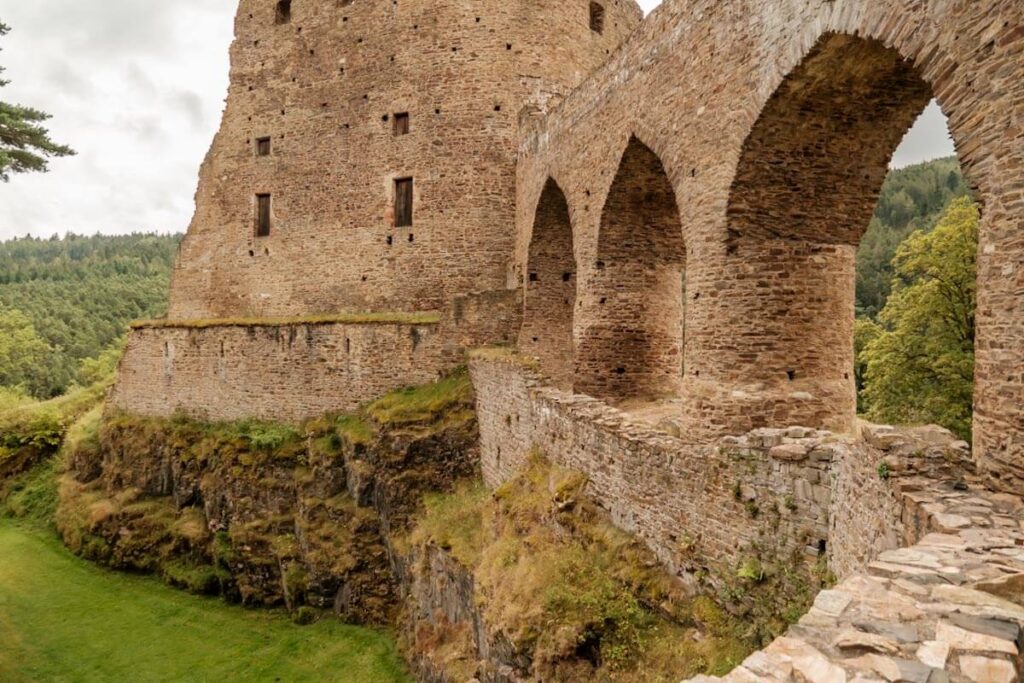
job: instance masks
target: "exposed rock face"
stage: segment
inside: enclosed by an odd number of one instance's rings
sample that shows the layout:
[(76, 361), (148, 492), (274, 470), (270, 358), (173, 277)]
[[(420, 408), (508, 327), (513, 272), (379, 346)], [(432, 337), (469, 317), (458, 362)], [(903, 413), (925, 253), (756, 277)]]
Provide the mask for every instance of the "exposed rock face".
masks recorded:
[(218, 434), (214, 427), (111, 415), (100, 431), (99, 442), (92, 448), (78, 447), (71, 458), (58, 519), (66, 540), (76, 551), (119, 568), (161, 572), (169, 581), (203, 592), (219, 592), (249, 604), (297, 608), (303, 604), (330, 610), (356, 623), (389, 623), (394, 609), (395, 588), (381, 537), (380, 519), (370, 510), (359, 508), (347, 493), (346, 465), (331, 436), (314, 428), (301, 435), (290, 431), (271, 449), (254, 445), (254, 438), (231, 432)]
[(524, 667), (501, 637), (489, 634), (478, 612), (472, 576), (442, 549), (409, 547), (401, 542), (426, 493), (449, 490), (454, 481), (478, 475), (478, 435), (474, 416), (464, 411), (446, 414), (435, 423), (376, 428), (371, 438), (340, 439), (325, 421), (310, 424), (267, 451), (253, 445), (256, 434), (219, 433), (216, 426), (108, 414), (97, 441), (80, 444), (68, 454), (68, 474), (63, 483), (58, 523), (68, 545), (85, 557), (117, 568), (160, 573), (170, 583), (199, 592), (216, 593), (254, 605), (285, 606), (294, 611), (305, 605), (328, 610), (353, 623), (398, 625), (414, 670), (422, 681), (465, 681), (453, 675), (451, 663), (434, 657), (433, 638), (440, 632), (449, 641), (452, 629), (464, 631), (473, 663), (483, 662), (490, 681), (507, 681), (508, 663)]
[(405, 599), (405, 612), (403, 616), (407, 654), (419, 680), (429, 683), (463, 683), (474, 678), (484, 683), (514, 683), (527, 677), (531, 667), (531, 657), (516, 650), (505, 636), (489, 628), (479, 606), (479, 597), (471, 571), (454, 559), (449, 552), (432, 545), (415, 549), (400, 560), (399, 571)]

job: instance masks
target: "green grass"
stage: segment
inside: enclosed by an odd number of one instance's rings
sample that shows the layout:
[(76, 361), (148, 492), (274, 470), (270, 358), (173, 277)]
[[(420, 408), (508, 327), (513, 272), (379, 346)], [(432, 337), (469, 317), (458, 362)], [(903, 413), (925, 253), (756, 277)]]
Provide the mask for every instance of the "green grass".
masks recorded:
[(48, 531), (0, 518), (0, 680), (10, 683), (45, 681), (142, 681), (329, 681), (386, 683), (392, 681), (409, 681), (390, 639), (382, 633), (344, 625), (329, 618), (307, 627), (294, 626), (283, 613), (247, 610), (176, 591), (153, 579), (110, 572), (73, 557)]
[(467, 410), (473, 410), (473, 389), (468, 370), (463, 367), (435, 383), (394, 391), (366, 406), (366, 413), (381, 425), (388, 425), (430, 422), (435, 420), (461, 405)]
[(54, 517), (58, 504), (57, 481), (60, 475), (61, 465), (59, 456), (54, 456), (19, 476), (0, 483), (0, 520), (5, 517), (12, 517), (28, 520), (38, 525), (49, 525)]

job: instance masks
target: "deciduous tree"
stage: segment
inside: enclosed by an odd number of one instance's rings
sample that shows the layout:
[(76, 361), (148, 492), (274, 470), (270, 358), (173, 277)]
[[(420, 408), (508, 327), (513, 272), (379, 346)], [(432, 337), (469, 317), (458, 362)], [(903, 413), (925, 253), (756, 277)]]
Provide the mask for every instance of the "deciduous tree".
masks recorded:
[(874, 420), (907, 424), (938, 423), (969, 439), (971, 427), (975, 324), (976, 266), (979, 212), (977, 207), (969, 198), (959, 198), (952, 203), (933, 231), (916, 231), (899, 247), (894, 262), (893, 292), (879, 317), (880, 330), (860, 330), (868, 339), (858, 359), (865, 367), (863, 397), (868, 417)]

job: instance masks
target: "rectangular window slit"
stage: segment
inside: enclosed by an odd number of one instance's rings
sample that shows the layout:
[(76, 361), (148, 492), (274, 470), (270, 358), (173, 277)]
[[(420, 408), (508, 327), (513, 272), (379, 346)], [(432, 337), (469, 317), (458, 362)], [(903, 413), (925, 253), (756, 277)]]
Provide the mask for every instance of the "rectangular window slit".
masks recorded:
[(395, 227), (409, 227), (413, 225), (413, 178), (395, 179)]
[(256, 197), (257, 201), (256, 212), (256, 237), (268, 237), (271, 232), (271, 194), (258, 194)]
[(256, 152), (257, 156), (269, 156), (271, 152), (271, 137), (263, 137), (256, 140)]
[(592, 31), (599, 34), (603, 34), (605, 19), (605, 10), (604, 6), (596, 2), (590, 2), (590, 27)]
[(394, 136), (400, 136), (409, 134), (410, 130), (410, 117), (409, 113), (397, 113), (394, 117)]
[(291, 8), (292, 0), (279, 0), (276, 6), (276, 10), (275, 21), (278, 25), (290, 23), (291, 19)]

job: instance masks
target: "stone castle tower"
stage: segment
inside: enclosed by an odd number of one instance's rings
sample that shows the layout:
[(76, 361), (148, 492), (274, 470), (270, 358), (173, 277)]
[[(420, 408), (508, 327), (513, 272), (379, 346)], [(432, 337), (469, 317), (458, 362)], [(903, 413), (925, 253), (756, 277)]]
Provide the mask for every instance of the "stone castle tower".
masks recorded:
[(521, 117), (545, 110), (599, 67), (642, 20), (642, 12), (633, 0), (280, 0), (240, 0), (231, 55), (231, 83), (221, 127), (201, 170), (196, 213), (180, 252), (173, 279), (170, 319), (284, 317), (343, 311), (418, 311), (443, 309), (458, 294), (505, 289), (514, 242), (516, 158)]

